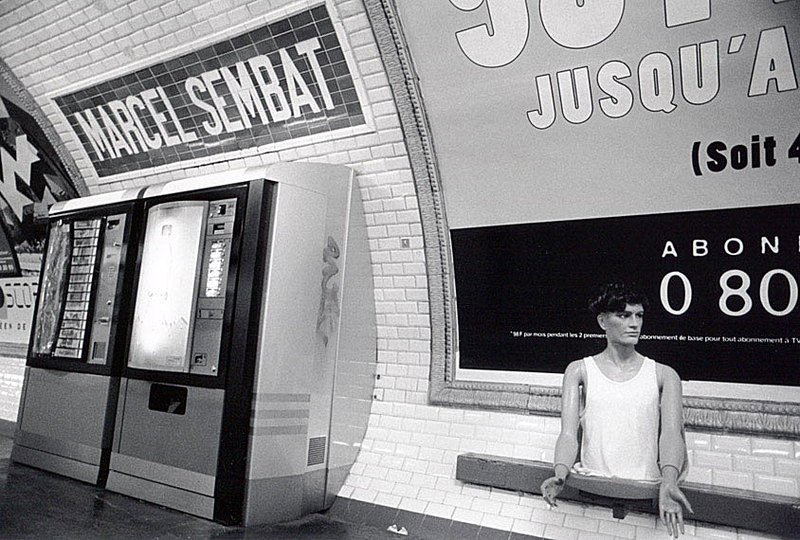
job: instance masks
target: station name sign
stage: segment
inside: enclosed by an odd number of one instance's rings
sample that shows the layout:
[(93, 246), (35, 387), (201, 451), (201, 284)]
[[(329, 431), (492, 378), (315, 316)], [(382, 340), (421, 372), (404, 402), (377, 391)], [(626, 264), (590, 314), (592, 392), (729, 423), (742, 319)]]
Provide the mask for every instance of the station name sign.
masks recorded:
[(101, 177), (289, 140), (364, 124), (364, 116), (342, 48), (326, 7), (322, 5), (166, 62), (55, 99)]

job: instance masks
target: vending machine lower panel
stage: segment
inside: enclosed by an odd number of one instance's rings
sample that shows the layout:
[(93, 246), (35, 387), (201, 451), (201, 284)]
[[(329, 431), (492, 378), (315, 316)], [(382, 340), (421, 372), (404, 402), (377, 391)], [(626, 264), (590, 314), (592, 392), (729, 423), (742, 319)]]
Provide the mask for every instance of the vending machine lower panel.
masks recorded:
[(111, 406), (108, 399), (116, 397), (118, 379), (101, 375), (69, 372), (28, 367), (22, 400), (21, 415), (18, 422), (12, 454), (12, 461), (32, 466), (94, 484), (102, 483), (104, 479), (101, 464), (108, 449), (111, 430), (106, 410)]
[(272, 523), (293, 520), (303, 515), (321, 511), (325, 509), (323, 497), (327, 471), (323, 468), (316, 471), (290, 476), (248, 480), (248, 497), (244, 524), (248, 526), (263, 523)]
[(322, 510), (326, 473), (324, 462), (327, 448), (327, 437), (309, 437), (312, 396), (307, 393), (271, 393), (259, 393), (254, 396), (247, 483), (245, 525), (283, 521), (295, 519), (305, 514)]
[(110, 462), (107, 489), (144, 499), (210, 519), (214, 513), (214, 496), (224, 393), (221, 389), (182, 386), (132, 379), (123, 379), (121, 389), (113, 449)]

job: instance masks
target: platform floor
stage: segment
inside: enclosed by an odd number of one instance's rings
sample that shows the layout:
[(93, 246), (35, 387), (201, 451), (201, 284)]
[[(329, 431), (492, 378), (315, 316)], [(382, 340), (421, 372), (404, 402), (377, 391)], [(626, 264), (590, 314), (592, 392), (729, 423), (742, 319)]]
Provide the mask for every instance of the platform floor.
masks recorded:
[(229, 527), (97, 488), (87, 484), (29, 467), (9, 462), (13, 440), (0, 435), (0, 538), (4, 540), (25, 539), (153, 539), (271, 539), (396, 540), (402, 538), (431, 538), (427, 536), (402, 536), (364, 524), (345, 523), (323, 514), (315, 514), (294, 522), (268, 526), (248, 527)]

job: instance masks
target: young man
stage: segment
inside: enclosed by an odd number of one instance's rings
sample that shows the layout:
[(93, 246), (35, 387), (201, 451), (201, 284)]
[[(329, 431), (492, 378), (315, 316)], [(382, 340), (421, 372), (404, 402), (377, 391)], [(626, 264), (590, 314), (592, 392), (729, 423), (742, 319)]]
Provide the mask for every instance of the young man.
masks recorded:
[[(684, 530), (682, 505), (691, 512), (691, 506), (678, 486), (679, 477), (685, 468), (686, 449), (682, 433), (682, 398), (681, 381), (673, 369), (643, 356), (635, 350), (640, 336), (647, 300), (639, 290), (619, 283), (605, 286), (591, 302), (589, 308), (606, 334), (606, 348), (600, 353), (571, 363), (565, 371), (562, 392), (561, 431), (555, 449), (554, 476), (543, 482), (541, 488), (544, 499), (553, 507), (569, 473), (597, 475), (649, 482), (659, 482), (659, 513), (670, 535), (677, 538)], [(582, 428), (582, 441), (578, 440), (579, 427)], [(575, 464), (580, 449), (580, 462)]]

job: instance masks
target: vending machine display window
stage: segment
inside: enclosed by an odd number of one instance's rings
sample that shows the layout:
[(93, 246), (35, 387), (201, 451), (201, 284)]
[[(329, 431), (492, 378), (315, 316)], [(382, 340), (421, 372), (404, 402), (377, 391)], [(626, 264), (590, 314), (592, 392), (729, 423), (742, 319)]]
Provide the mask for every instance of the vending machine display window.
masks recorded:
[(58, 333), (60, 316), (68, 275), (68, 264), (71, 254), (71, 228), (69, 223), (62, 219), (53, 223), (50, 228), (49, 239), (39, 296), (39, 315), (36, 321), (33, 342), (33, 352), (38, 355), (52, 354)]
[(199, 273), (208, 207), (208, 201), (182, 201), (161, 204), (151, 207), (148, 213), (132, 331), (130, 355), (128, 367), (164, 371), (188, 372)]
[(77, 216), (61, 218), (51, 223), (44, 263), (39, 298), (30, 348), (30, 361), (43, 367), (63, 367), (65, 363), (93, 364), (106, 366), (110, 363), (109, 345), (118, 310), (118, 290), (122, 284), (122, 268), (128, 233), (126, 213), (115, 213), (99, 216)]
[(226, 312), (233, 304), (229, 293), (236, 281), (230, 282), (232, 259), (240, 240), (234, 229), (238, 228), (237, 215), (241, 219), (245, 213), (236, 211), (246, 203), (246, 187), (218, 190), (189, 198), (155, 201), (146, 205), (141, 257), (132, 314), (130, 344), (126, 371), (135, 377), (148, 378), (161, 372), (161, 379), (170, 382), (187, 382), (183, 375), (191, 377), (200, 376), (203, 381), (193, 379), (196, 384), (217, 386), (224, 385), (222, 377), (228, 352), (223, 344)]

